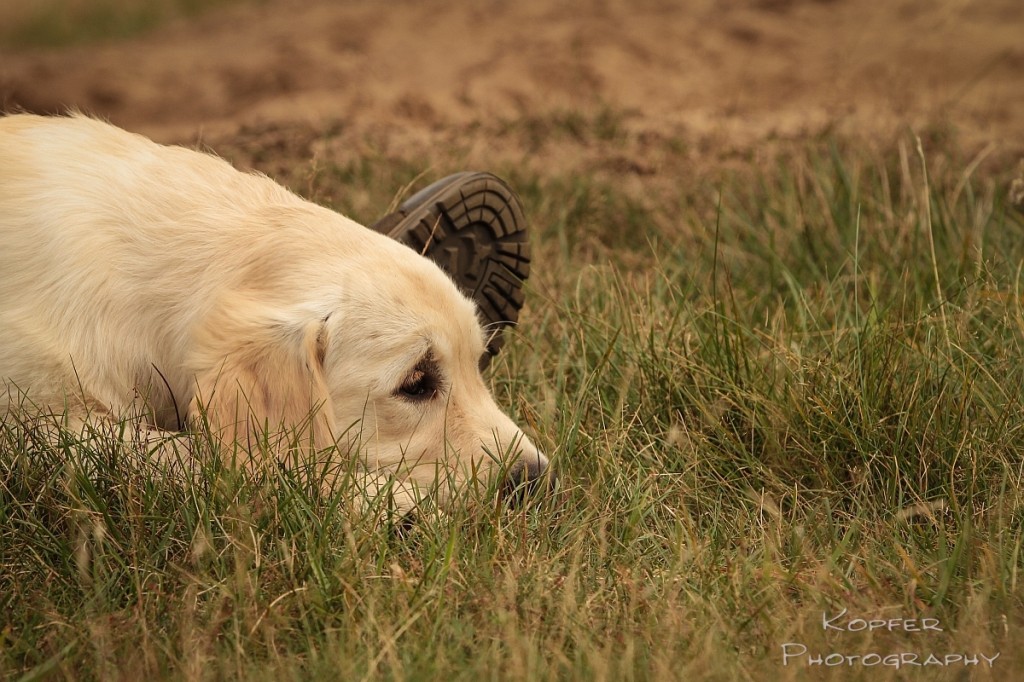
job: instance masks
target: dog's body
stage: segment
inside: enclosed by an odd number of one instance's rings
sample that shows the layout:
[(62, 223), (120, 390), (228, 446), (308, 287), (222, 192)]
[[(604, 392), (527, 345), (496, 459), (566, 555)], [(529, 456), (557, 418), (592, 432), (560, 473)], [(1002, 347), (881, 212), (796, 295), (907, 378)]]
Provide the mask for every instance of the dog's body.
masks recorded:
[(472, 304), (434, 264), (403, 246), (329, 210), (304, 201), (263, 176), (241, 173), (216, 157), (177, 147), (165, 147), (91, 118), (15, 115), (0, 118), (0, 414), (29, 405), (76, 417), (116, 417), (139, 409), (153, 416), (154, 427), (173, 430), (202, 415), (222, 442), (248, 445), (262, 432), (309, 427), (316, 448), (338, 444), (341, 455), (357, 451), (368, 469), (429, 485), (449, 448), (457, 454), (454, 481), (464, 480), (470, 470), (497, 470), (484, 448), (495, 454), (513, 446), (529, 470), (542, 471), (547, 461), (495, 404), (477, 369), (485, 341)]

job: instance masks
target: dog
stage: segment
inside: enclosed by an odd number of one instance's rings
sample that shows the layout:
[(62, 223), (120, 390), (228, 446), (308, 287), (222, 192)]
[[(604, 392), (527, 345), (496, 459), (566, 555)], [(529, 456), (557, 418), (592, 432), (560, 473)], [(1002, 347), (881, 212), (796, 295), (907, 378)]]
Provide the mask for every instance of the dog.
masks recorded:
[(159, 433), (202, 425), (225, 450), (266, 459), (257, 443), (273, 443), (268, 458), (285, 462), (298, 443), (317, 452), (330, 449), (342, 462), (354, 458), (370, 478), (392, 480), (397, 507), (409, 509), (423, 490), (444, 502), (470, 481), (487, 481), (501, 473), (516, 482), (544, 480), (549, 461), (496, 404), (477, 367), (486, 343), (474, 306), (441, 269), (412, 250), (333, 211), (302, 199), (263, 175), (241, 172), (217, 156), (176, 146), (165, 146), (77, 112), (60, 118), (17, 113), (0, 118), (0, 418), (29, 410), (64, 414), (71, 425), (145, 414), (145, 427)]

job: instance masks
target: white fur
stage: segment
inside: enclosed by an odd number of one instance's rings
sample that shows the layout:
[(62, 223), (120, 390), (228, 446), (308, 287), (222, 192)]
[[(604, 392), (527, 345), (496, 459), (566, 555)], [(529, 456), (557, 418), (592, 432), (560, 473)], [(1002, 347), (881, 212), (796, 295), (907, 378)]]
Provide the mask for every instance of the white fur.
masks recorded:
[[(28, 403), (76, 418), (117, 418), (137, 410), (149, 414), (154, 428), (177, 430), (204, 413), (216, 438), (246, 450), (265, 428), (271, 433), (301, 427), (315, 411), (310, 437), (317, 450), (337, 443), (341, 458), (358, 451), (366, 470), (431, 487), (439, 471), (458, 485), (474, 472), (485, 477), (497, 469), (489, 455), (515, 446), (519, 457), (546, 460), (494, 402), (477, 368), (485, 343), (473, 306), (438, 267), (411, 250), (336, 213), (303, 200), (263, 176), (242, 173), (216, 157), (183, 148), (164, 146), (91, 118), (14, 115), (0, 118), (0, 416)], [(441, 372), (442, 390), (431, 400), (409, 400), (398, 389), (428, 354)]]

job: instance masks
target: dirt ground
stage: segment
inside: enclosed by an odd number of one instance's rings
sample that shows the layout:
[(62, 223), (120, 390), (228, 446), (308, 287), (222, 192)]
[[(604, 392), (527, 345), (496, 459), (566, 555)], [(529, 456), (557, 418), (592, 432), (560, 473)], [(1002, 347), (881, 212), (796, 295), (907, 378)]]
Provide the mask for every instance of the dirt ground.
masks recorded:
[[(520, 138), (492, 134), (508, 123), (574, 112), (595, 126), (604, 112), (615, 112), (617, 123), (643, 144), (624, 147), (618, 158), (623, 173), (656, 173), (659, 146), (686, 144), (694, 161), (829, 132), (878, 140), (908, 129), (952, 131), (963, 145), (1009, 161), (1024, 154), (1024, 4), (1019, 0), (691, 0), (583, 0), (571, 3), (524, 0), (513, 2), (270, 0), (225, 6), (189, 20), (176, 20), (128, 41), (43, 50), (0, 50), (0, 107), (54, 113), (72, 105), (163, 141), (204, 140), (212, 145), (251, 130), (344, 129), (351, 140), (371, 135), (397, 147), (417, 146), (427, 150), (455, 139), (488, 153), (526, 154)], [(15, 10), (0, 4), (0, 21), (13, 20)], [(548, 157), (540, 163), (575, 163)]]

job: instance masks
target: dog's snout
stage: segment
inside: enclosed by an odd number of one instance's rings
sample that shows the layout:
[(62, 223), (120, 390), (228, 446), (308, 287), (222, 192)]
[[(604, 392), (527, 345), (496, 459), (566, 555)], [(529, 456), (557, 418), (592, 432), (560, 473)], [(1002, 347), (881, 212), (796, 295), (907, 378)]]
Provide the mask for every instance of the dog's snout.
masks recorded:
[(531, 456), (523, 456), (508, 470), (505, 482), (505, 492), (513, 495), (518, 499), (525, 495), (548, 489), (554, 485), (556, 479), (547, 459), (543, 454), (538, 454)]

